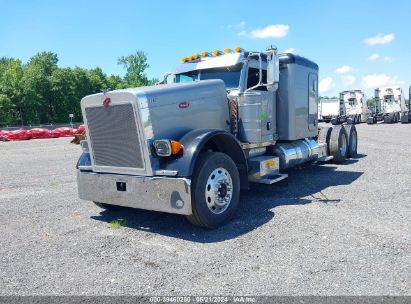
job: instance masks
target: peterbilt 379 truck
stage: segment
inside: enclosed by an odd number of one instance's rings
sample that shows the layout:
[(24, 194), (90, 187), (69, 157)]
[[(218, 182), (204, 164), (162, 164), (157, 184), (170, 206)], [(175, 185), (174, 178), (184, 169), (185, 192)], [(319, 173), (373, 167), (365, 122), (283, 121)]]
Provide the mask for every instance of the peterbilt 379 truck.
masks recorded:
[(400, 87), (387, 87), (385, 88), (379, 88), (375, 89), (375, 108), (374, 113), (367, 118), (367, 124), (374, 124), (379, 121), (383, 121), (385, 123), (397, 123), (401, 121), (401, 116), (405, 114), (407, 110), (405, 99), (404, 95)]
[(201, 227), (215, 228), (230, 220), (238, 208), (241, 189), (249, 188), (250, 182), (272, 184), (287, 178), (286, 170), (309, 161), (333, 161), (340, 163), (357, 154), (357, 133), (354, 125), (319, 128), (317, 119), (318, 67), (314, 62), (293, 54), (278, 54), (276, 49), (270, 48), (262, 52), (249, 52), (237, 47), (233, 50), (206, 52), (183, 58), (183, 62), (168, 78), (168, 83), (152, 86), (112, 91), (88, 96), (82, 99), (81, 106), (88, 139), (81, 142), (83, 152), (77, 164), (78, 192), (81, 199), (95, 202), (99, 206), (106, 209), (122, 206), (167, 212), (185, 215), (190, 222)]

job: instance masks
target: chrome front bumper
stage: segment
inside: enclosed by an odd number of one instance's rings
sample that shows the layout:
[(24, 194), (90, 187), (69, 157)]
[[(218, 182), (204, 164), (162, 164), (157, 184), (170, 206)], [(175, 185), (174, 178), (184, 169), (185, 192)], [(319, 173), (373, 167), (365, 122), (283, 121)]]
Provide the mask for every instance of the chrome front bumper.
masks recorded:
[(84, 200), (129, 207), (172, 213), (188, 215), (192, 214), (191, 203), (191, 180), (184, 178), (152, 177), (111, 174), (104, 174), (77, 170), (77, 177), (79, 197)]

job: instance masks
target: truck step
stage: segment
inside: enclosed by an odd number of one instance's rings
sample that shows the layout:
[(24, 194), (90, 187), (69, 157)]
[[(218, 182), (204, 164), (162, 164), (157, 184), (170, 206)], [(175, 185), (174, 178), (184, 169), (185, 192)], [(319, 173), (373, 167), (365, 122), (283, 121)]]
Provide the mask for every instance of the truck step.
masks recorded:
[(254, 179), (250, 180), (251, 182), (265, 184), (273, 184), (285, 179), (288, 177), (288, 174), (284, 174), (278, 173), (279, 174), (267, 175), (266, 175), (258, 179)]

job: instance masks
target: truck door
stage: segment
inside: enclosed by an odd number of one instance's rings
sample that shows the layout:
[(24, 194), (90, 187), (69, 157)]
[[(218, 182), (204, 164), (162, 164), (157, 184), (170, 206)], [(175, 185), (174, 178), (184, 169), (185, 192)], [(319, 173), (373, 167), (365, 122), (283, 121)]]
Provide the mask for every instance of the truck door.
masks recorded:
[(318, 128), (318, 106), (317, 102), (318, 96), (318, 75), (315, 73), (309, 73), (308, 82), (309, 80), (308, 89), (308, 109), (309, 107), (308, 116), (308, 127), (311, 132), (317, 128)]

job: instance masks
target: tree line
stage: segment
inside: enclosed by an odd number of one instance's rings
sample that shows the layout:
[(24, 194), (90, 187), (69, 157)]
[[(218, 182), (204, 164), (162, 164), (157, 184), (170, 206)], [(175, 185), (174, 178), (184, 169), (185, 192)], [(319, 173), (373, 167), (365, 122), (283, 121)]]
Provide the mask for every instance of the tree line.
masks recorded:
[(118, 58), (118, 64), (125, 68), (125, 73), (123, 77), (116, 75), (107, 75), (98, 67), (91, 69), (86, 69), (78, 67), (70, 68), (62, 68), (58, 66), (58, 55), (52, 52), (41, 52), (31, 57), (27, 63), (15, 58), (0, 57), (0, 126), (11, 125), (18, 125), (60, 123), (67, 123), (69, 114), (74, 114), (75, 120), (81, 120), (80, 100), (87, 95), (100, 92), (106, 89), (120, 89), (128, 87), (134, 87), (154, 84), (157, 80), (148, 78), (145, 72), (149, 67), (146, 54), (140, 50), (132, 54)]

